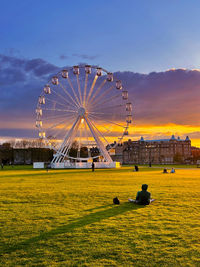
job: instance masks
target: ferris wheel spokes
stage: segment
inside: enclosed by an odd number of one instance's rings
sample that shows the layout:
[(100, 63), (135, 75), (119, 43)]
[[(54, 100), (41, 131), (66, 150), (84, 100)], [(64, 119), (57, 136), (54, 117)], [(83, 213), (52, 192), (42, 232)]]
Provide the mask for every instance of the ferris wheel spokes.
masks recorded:
[(74, 134), (75, 133), (73, 133), (76, 128), (76, 130), (78, 129), (77, 124), (79, 127), (80, 121), (80, 117), (79, 115), (76, 119), (76, 120), (73, 125), (69, 132), (67, 133), (63, 141), (63, 142), (57, 152), (54, 156), (54, 158), (52, 162), (56, 163), (60, 161), (61, 157), (65, 155), (65, 151), (67, 148), (67, 146), (69, 142), (72, 138)]
[(83, 106), (85, 107), (86, 96), (86, 92), (88, 80), (88, 73), (86, 73), (85, 82), (84, 87), (83, 100)]
[[(123, 107), (123, 106), (121, 103), (120, 105), (108, 106), (103, 107), (103, 108), (104, 111), (108, 109), (112, 109), (113, 111), (113, 109)], [(101, 112), (102, 108), (102, 107), (98, 107), (100, 108), (95, 109), (95, 111), (89, 113), (92, 114), (102, 114), (107, 115), (108, 113), (109, 112), (106, 113), (98, 112), (99, 109)]]
[(81, 91), (79, 78), (79, 74), (76, 74), (77, 82), (78, 86), (79, 98), (81, 105), (82, 107), (83, 105), (83, 103)]
[[(65, 118), (66, 119), (70, 118), (63, 115), (58, 115), (56, 116), (51, 116), (43, 118), (43, 120), (41, 121), (48, 123), (50, 123), (47, 121), (51, 120), (49, 121), (60, 119), (64, 118), (63, 119)], [(53, 122), (54, 124), (54, 121)]]
[(80, 108), (81, 106), (81, 104), (76, 93), (71, 81), (69, 77), (68, 76), (67, 80), (69, 84), (76, 99), (79, 106)]
[[(122, 128), (126, 128), (127, 127), (119, 124), (106, 119), (102, 119), (102, 120), (99, 121), (106, 122), (107, 122)], [(89, 115), (92, 117), (94, 117), (94, 119), (97, 118), (98, 118), (98, 117), (94, 115)]]
[(103, 109), (103, 104), (108, 103), (112, 100), (116, 99), (117, 98), (121, 96), (118, 94), (113, 96), (109, 98), (108, 98), (104, 101), (103, 102), (99, 102), (99, 103), (95, 105), (95, 108), (99, 106), (102, 106)]
[[(65, 97), (56, 92), (56, 91), (52, 89), (51, 89), (53, 93), (54, 91), (55, 96), (56, 95), (63, 100), (69, 105), (73, 104), (72, 103), (68, 101)], [(66, 105), (66, 104), (65, 103), (65, 105)]]
[[(66, 126), (64, 123), (63, 126), (59, 129), (61, 130), (57, 130), (56, 133), (53, 134), (53, 138), (55, 139), (65, 130), (66, 133)], [(69, 118), (66, 122), (71, 125), (73, 124), (74, 120), (74, 118)], [(46, 130), (48, 130), (47, 128)]]
[(90, 105), (93, 106), (97, 104), (95, 103), (97, 103), (103, 98), (110, 92), (111, 92), (114, 87), (113, 85), (109, 87), (105, 92), (101, 94), (101, 96), (96, 98), (96, 102), (95, 99), (95, 97), (93, 101), (91, 101)]
[(76, 107), (79, 107), (79, 103), (75, 101), (75, 100), (68, 92), (61, 82), (59, 82), (60, 87), (61, 87), (67, 96), (72, 100)]
[(95, 140), (99, 148), (102, 155), (107, 162), (112, 162), (112, 160), (110, 156), (105, 148), (103, 144), (98, 136), (98, 135), (93, 127), (91, 123), (85, 115), (84, 118), (85, 119), (88, 126), (91, 132), (92, 133)]
[(104, 79), (97, 89), (96, 91), (92, 96), (90, 100), (92, 104), (93, 101), (100, 91), (105, 84), (107, 80), (108, 79)]
[(89, 101), (94, 88), (96, 82), (99, 76), (96, 74), (94, 78), (93, 82), (89, 91), (86, 101), (86, 105), (87, 105)]
[(114, 110), (116, 108), (123, 107), (123, 105), (122, 104), (118, 105), (117, 105), (109, 107), (108, 106), (101, 108), (103, 107), (95, 109), (95, 111), (91, 111), (89, 112), (90, 114), (103, 115), (107, 115), (110, 113), (108, 112), (105, 113), (105, 112), (99, 112), (99, 109), (101, 111), (103, 108), (103, 111), (108, 110), (106, 109), (110, 109)]
[(54, 108), (42, 108), (42, 110), (48, 111), (52, 111), (65, 112), (71, 112), (75, 113), (77, 111), (73, 110), (60, 109)]
[(88, 133), (86, 121), (84, 119), (84, 127), (86, 139), (87, 145), (88, 158), (91, 158), (91, 155), (90, 146), (88, 145), (89, 143)]
[(63, 161), (66, 156), (67, 156), (70, 149), (73, 143), (75, 137), (78, 131), (79, 126), (80, 122), (79, 120), (79, 122), (76, 126), (71, 134), (71, 136), (70, 136), (68, 141), (67, 142), (65, 147), (63, 151), (63, 156), (64, 154)]
[(60, 103), (59, 101), (50, 99), (46, 97), (45, 98), (45, 99), (53, 103), (53, 104), (57, 104), (65, 107), (66, 109), (66, 104)]
[(58, 126), (64, 124), (62, 123), (66, 122), (70, 120), (65, 118), (64, 120), (57, 122), (49, 127), (45, 129), (47, 130), (52, 129)]
[(107, 144), (108, 145), (109, 145), (108, 141), (106, 139), (101, 132), (100, 132), (91, 119), (90, 120), (91, 124), (93, 125), (98, 132), (99, 134), (104, 140)]
[(77, 158), (80, 158), (80, 153), (81, 145), (82, 131), (80, 126), (79, 130), (79, 134), (80, 132), (79, 137), (78, 145), (77, 154)]

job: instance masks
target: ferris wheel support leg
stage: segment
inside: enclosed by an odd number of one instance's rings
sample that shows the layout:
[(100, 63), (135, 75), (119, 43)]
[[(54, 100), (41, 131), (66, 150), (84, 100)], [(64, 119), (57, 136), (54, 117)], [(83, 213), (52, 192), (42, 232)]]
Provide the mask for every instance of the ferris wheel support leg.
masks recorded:
[(65, 148), (66, 144), (67, 144), (69, 139), (72, 139), (70, 138), (74, 129), (76, 125), (80, 123), (80, 116), (78, 116), (72, 127), (68, 133), (66, 135), (63, 142), (57, 152), (54, 156), (54, 157), (51, 163), (55, 163), (60, 162), (63, 156), (63, 151)]
[(80, 124), (80, 119), (79, 121), (76, 125), (76, 126), (71, 134), (71, 136), (68, 140), (67, 144), (66, 145), (63, 152), (62, 151), (63, 157), (63, 158), (67, 155), (69, 150), (71, 147), (76, 134), (77, 134), (78, 129)]
[(86, 122), (96, 142), (99, 148), (102, 155), (106, 161), (110, 163), (113, 162), (113, 161), (109, 154), (105, 148), (103, 144), (99, 138), (95, 130), (87, 117), (88, 116), (84, 116)]
[(64, 161), (64, 159), (72, 145), (74, 138), (77, 133), (80, 123), (80, 118), (78, 122), (76, 125), (72, 131), (71, 130), (71, 134), (70, 136), (65, 143), (63, 150), (60, 152), (62, 153), (60, 159), (58, 159), (59, 162)]

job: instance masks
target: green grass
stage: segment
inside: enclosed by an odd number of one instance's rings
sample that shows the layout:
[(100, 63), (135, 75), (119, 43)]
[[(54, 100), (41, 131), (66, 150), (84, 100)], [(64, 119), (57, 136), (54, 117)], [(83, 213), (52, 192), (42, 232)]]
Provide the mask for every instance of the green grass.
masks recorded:
[[(36, 170), (10, 167), (0, 171), (0, 266), (132, 266), (200, 266), (200, 202), (199, 198), (200, 184), (200, 169), (193, 170), (187, 169), (177, 169), (176, 174), (163, 174), (161, 169), (143, 167), (138, 173), (132, 171), (133, 167), (126, 167), (116, 170), (97, 170), (93, 173), (89, 170), (50, 170), (47, 174), (46, 170)], [(138, 206), (127, 202), (128, 197), (134, 198), (142, 183), (149, 183), (149, 190), (156, 201), (149, 206)], [(119, 197), (121, 204), (117, 206), (112, 205), (112, 200), (115, 195)]]

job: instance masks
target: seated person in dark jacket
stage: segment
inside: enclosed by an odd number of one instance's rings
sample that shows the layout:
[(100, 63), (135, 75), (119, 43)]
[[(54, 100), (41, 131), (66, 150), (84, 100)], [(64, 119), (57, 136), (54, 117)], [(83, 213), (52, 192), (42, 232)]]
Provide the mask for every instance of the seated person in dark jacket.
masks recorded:
[(163, 171), (163, 173), (168, 173), (166, 168), (164, 168)]
[(143, 184), (142, 187), (142, 191), (138, 191), (136, 197), (136, 203), (138, 204), (145, 205), (149, 205), (150, 203), (150, 198), (151, 194), (147, 191), (148, 186), (147, 184)]
[(147, 184), (143, 184), (142, 187), (142, 191), (138, 191), (136, 196), (136, 200), (129, 199), (130, 202), (133, 202), (137, 204), (144, 205), (149, 205), (153, 200), (154, 202), (154, 199), (150, 199), (151, 195), (147, 190), (148, 186)]

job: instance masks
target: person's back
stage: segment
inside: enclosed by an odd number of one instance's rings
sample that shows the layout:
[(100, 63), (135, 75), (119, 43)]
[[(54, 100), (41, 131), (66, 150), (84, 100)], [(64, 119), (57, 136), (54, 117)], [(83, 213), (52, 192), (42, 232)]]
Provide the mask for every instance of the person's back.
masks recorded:
[(149, 205), (150, 203), (150, 198), (151, 194), (147, 191), (148, 185), (144, 184), (142, 186), (142, 191), (140, 191), (137, 193), (136, 200), (138, 204), (145, 205)]

